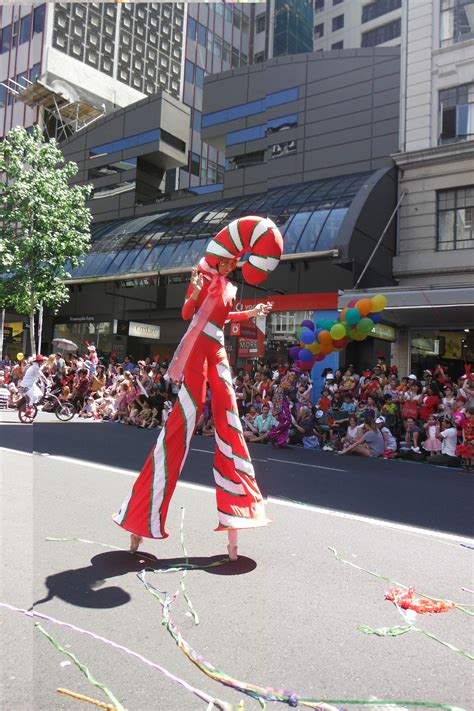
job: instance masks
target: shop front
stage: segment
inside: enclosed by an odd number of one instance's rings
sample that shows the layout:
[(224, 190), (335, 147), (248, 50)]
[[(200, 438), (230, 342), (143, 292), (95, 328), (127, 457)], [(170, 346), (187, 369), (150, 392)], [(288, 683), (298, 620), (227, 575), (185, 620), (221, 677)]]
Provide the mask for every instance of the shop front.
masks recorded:
[(10, 320), (6, 320), (4, 324), (3, 337), (3, 357), (7, 356), (11, 359), (14, 360), (18, 352), (23, 352), (25, 348), (25, 338), (27, 334), (24, 322)]

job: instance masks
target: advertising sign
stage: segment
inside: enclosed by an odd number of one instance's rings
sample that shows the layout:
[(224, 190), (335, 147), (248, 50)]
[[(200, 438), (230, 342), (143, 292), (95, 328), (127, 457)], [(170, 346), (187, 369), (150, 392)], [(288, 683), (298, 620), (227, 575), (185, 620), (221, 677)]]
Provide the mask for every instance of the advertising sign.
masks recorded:
[(160, 340), (160, 326), (152, 324), (147, 324), (136, 322), (130, 321), (129, 326), (129, 336), (151, 339)]
[(240, 338), (238, 342), (238, 351), (237, 353), (238, 357), (247, 358), (253, 358), (258, 357), (258, 351), (259, 351), (257, 339), (244, 338)]

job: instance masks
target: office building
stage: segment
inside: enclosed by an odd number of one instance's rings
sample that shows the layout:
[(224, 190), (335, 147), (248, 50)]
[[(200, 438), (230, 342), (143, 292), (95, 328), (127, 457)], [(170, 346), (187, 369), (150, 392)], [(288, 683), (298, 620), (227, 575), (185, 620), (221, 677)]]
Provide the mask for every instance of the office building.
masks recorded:
[(373, 0), (369, 2), (365, 0), (314, 0), (314, 51), (360, 48), (379, 46), (399, 46), (401, 41), (401, 25), (402, 3), (407, 0)]
[[(390, 318), (401, 326), (393, 358), (405, 372), (422, 372), (423, 368), (431, 368), (441, 360), (449, 364), (453, 374), (461, 374), (465, 363), (474, 359), (474, 74), (474, 3), (461, 0), (411, 0), (404, 9), (403, 24), (401, 109), (400, 114), (400, 149), (393, 157), (399, 169), (399, 194), (401, 198), (397, 252), (393, 262), (393, 274), (399, 286), (388, 290)], [(340, 299), (340, 307), (352, 298), (350, 291)]]
[(272, 57), (283, 56), (305, 53), (313, 51), (313, 11), (312, 0), (266, 0), (266, 2), (254, 5), (255, 21), (253, 28), (254, 37), (253, 44), (253, 63), (260, 63)]

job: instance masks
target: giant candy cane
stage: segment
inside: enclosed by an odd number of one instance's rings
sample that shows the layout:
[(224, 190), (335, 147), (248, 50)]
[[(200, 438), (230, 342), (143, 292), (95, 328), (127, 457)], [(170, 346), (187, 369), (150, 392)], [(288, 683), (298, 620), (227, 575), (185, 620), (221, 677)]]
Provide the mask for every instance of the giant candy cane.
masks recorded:
[(283, 238), (278, 228), (270, 219), (254, 216), (246, 216), (233, 221), (219, 232), (208, 244), (205, 257), (207, 264), (212, 267), (216, 267), (220, 259), (238, 258), (246, 252), (250, 252), (249, 260), (245, 262), (242, 268), (243, 277), (250, 284), (256, 285), (264, 281), (279, 263), (283, 250)]

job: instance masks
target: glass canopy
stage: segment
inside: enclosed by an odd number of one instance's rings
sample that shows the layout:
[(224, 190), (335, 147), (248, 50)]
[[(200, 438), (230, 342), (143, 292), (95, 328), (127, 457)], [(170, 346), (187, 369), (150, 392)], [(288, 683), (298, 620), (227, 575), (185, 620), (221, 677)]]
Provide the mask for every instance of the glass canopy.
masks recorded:
[(82, 265), (71, 271), (71, 279), (87, 279), (159, 272), (193, 266), (203, 256), (208, 241), (232, 220), (247, 215), (258, 215), (272, 219), (279, 226), (284, 239), (284, 254), (291, 254), (321, 251), (337, 247), (337, 237), (342, 223), (356, 196), (373, 173), (366, 172), (271, 189), (258, 194), (212, 201), (166, 210), (145, 216), (112, 221), (91, 226), (92, 246)]

